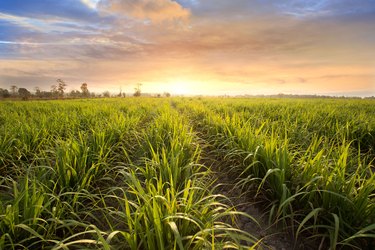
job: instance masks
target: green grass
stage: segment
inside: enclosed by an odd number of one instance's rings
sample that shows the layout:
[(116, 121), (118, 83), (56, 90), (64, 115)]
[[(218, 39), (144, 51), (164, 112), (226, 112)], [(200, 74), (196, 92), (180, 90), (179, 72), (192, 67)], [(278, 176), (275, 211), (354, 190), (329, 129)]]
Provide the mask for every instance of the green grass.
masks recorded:
[(192, 120), (196, 120), (196, 127), (210, 139), (224, 159), (228, 160), (231, 170), (238, 175), (237, 183), (239, 188), (251, 189), (264, 200), (269, 212), (270, 220), (290, 228), (297, 238), (302, 233), (317, 238), (332, 249), (347, 247), (360, 249), (373, 247), (375, 222), (374, 203), (374, 174), (375, 118), (374, 114), (375, 108), (373, 101), (357, 100), (326, 100), (250, 99), (246, 100), (232, 99), (218, 100), (207, 100), (179, 103), (180, 111), (190, 115)]
[(198, 164), (201, 150), (189, 120), (172, 108), (168, 100), (146, 99), (105, 100), (92, 100), (23, 102), (1, 102), (0, 163), (0, 249), (209, 249), (242, 248), (256, 244), (257, 239), (233, 226), (238, 216), (245, 216), (226, 204), (226, 197), (212, 192), (213, 181), (208, 167)]
[(375, 229), (375, 176), (374, 172), (375, 144), (375, 102), (370, 100), (312, 99), (254, 99), (176, 98), (172, 99), (128, 98), (119, 99), (33, 101), (25, 102), (0, 102), (0, 249), (240, 249), (255, 248), (259, 240), (235, 227), (238, 217), (247, 215), (236, 211), (225, 196), (215, 192), (215, 178), (209, 167), (201, 164), (201, 153), (204, 148), (198, 135), (208, 141), (222, 161), (237, 188), (250, 193), (265, 206), (271, 223), (279, 224), (291, 232), (295, 238), (310, 237), (327, 249), (370, 249), (374, 247)]

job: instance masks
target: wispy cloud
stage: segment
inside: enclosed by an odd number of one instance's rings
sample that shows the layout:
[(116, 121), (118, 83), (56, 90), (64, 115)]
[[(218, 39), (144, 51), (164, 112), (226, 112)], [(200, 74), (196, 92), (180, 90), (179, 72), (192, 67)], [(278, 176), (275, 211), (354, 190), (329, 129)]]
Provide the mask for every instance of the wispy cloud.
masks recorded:
[(0, 4), (0, 12), (5, 13), (11, 13), (16, 16), (31, 17), (40, 19), (61, 18), (67, 19), (71, 19), (88, 22), (95, 20), (98, 16), (95, 10), (91, 9), (85, 4), (79, 0), (66, 0), (62, 1), (46, 0), (3, 0)]

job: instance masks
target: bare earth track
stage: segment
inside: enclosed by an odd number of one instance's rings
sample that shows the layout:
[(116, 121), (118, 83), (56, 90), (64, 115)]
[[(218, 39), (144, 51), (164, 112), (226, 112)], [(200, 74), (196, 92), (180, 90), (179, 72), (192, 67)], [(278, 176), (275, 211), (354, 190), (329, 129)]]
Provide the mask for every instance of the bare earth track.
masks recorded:
[(201, 157), (201, 161), (200, 163), (210, 168), (216, 180), (217, 187), (214, 192), (220, 194), (222, 194), (229, 198), (231, 205), (235, 207), (237, 211), (246, 213), (255, 219), (258, 223), (244, 216), (239, 216), (237, 224), (238, 228), (252, 235), (261, 240), (259, 247), (259, 249), (280, 250), (302, 249), (309, 250), (318, 249), (319, 247), (310, 245), (312, 243), (305, 244), (300, 240), (296, 242), (293, 238), (290, 233), (275, 225), (268, 223), (267, 215), (266, 212), (262, 211), (262, 207), (257, 203), (253, 193), (244, 193), (237, 187), (235, 187), (236, 177), (227, 172), (229, 168), (224, 160), (215, 152), (215, 148), (206, 140), (202, 138), (199, 138), (199, 143), (202, 149)]

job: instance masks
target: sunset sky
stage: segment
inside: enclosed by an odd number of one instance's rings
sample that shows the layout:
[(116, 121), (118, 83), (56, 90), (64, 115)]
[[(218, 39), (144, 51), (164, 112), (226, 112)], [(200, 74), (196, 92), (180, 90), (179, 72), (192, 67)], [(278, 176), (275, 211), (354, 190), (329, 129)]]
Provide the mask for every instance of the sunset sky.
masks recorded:
[(31, 92), (37, 86), (46, 91), (61, 77), (68, 85), (67, 90), (78, 89), (83, 82), (88, 83), (89, 90), (99, 93), (108, 90), (114, 93), (123, 92), (132, 93), (137, 83), (142, 83), (142, 92), (157, 93), (218, 95), (259, 94), (308, 94), (362, 96), (375, 96), (375, 0), (175, 0), (0, 0), (0, 88), (8, 88), (12, 85), (28, 88)]

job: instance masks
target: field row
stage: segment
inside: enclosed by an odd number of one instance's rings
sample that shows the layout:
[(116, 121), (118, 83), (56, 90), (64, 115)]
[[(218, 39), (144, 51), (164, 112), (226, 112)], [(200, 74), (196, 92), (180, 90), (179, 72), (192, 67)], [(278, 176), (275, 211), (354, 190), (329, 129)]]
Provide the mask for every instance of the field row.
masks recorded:
[(256, 247), (260, 240), (237, 228), (236, 223), (237, 216), (248, 216), (230, 207), (225, 196), (216, 193), (214, 179), (209, 167), (201, 164), (201, 153), (204, 148), (199, 137), (209, 142), (239, 189), (253, 194), (267, 209), (270, 222), (282, 225), (293, 233), (295, 238), (312, 236), (323, 247), (333, 249), (345, 247), (361, 249), (374, 247), (375, 227), (374, 179), (375, 135), (375, 106), (372, 100), (204, 99), (187, 98), (177, 99), (128, 98), (91, 100), (20, 102), (1, 102), (0, 118), (0, 249), (212, 249)]
[(177, 108), (195, 121), (195, 128), (211, 142), (228, 167), (228, 171), (236, 180), (236, 186), (244, 191), (251, 191), (262, 200), (269, 213), (270, 220), (290, 228), (296, 239), (301, 235), (314, 237), (324, 247), (332, 249), (339, 247), (345, 247), (362, 249), (375, 247), (373, 238), (375, 231), (375, 177), (374, 170), (375, 148), (375, 105), (371, 102), (352, 100), (279, 100), (259, 99), (241, 100), (233, 99), (217, 100), (207, 100), (178, 103)]
[(104, 101), (46, 102), (11, 103), (2, 103), (2, 124), (0, 166), (1, 173), (0, 204), (0, 249), (78, 249), (82, 248), (103, 249), (196, 249), (214, 248), (219, 249), (229, 247), (240, 248), (243, 244), (252, 245), (257, 241), (252, 236), (233, 227), (232, 223), (238, 213), (232, 208), (222, 202), (226, 198), (211, 192), (212, 180), (206, 167), (198, 164), (201, 150), (187, 121), (170, 107), (169, 102), (143, 99), (140, 104), (133, 100), (124, 102), (110, 100)]

